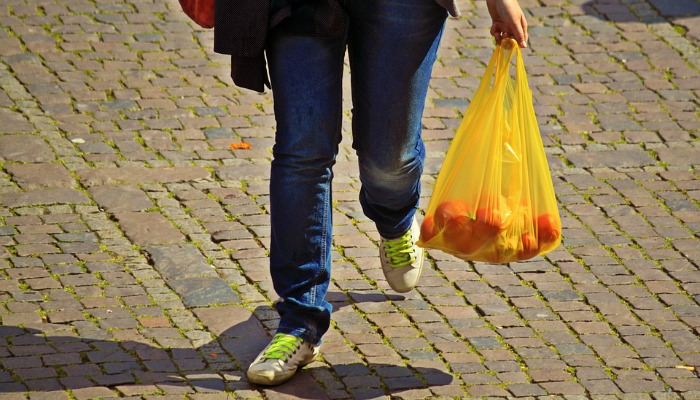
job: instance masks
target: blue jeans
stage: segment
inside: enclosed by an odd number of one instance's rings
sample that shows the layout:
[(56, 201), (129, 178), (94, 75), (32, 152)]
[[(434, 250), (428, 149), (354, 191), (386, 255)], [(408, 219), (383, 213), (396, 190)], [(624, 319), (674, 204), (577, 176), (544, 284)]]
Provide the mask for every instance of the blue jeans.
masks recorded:
[(361, 181), (360, 202), (366, 215), (375, 222), (381, 237), (397, 238), (410, 228), (420, 195), (420, 181), (425, 153), (421, 135), (421, 120), (430, 77), (447, 14), (434, 0), (345, 0), (346, 34), (335, 38), (290, 35), (282, 32), (272, 32), (267, 44), (267, 53), (277, 127), (270, 182), (271, 232), (270, 269), (274, 287), (281, 299), (275, 306), (281, 317), (277, 332), (292, 334), (316, 345), (329, 327), (332, 307), (325, 299), (331, 275), (332, 223), (331, 193), (332, 171), (341, 138), (343, 65), (346, 46), (351, 69), (353, 147), (357, 152)]

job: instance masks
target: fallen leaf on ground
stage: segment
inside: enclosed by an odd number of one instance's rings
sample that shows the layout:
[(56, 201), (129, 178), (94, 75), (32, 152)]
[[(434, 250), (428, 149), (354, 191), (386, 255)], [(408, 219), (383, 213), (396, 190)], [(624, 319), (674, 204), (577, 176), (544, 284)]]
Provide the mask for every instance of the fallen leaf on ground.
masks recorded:
[(690, 371), (694, 371), (695, 369), (695, 367), (691, 366), (679, 365), (674, 368), (680, 369), (684, 369)]
[(230, 145), (230, 149), (249, 149), (253, 146), (249, 143), (244, 141), (241, 142), (233, 143)]

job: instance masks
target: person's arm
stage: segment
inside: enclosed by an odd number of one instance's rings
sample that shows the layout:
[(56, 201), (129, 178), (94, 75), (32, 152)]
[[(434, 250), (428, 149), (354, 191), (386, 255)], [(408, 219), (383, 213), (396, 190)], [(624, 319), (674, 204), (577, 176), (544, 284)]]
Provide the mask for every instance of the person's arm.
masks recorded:
[(489, 12), (492, 19), (492, 24), (490, 32), (499, 44), (503, 37), (510, 37), (515, 39), (522, 48), (527, 47), (528, 34), (527, 29), (527, 22), (523, 12), (517, 0), (486, 0)]

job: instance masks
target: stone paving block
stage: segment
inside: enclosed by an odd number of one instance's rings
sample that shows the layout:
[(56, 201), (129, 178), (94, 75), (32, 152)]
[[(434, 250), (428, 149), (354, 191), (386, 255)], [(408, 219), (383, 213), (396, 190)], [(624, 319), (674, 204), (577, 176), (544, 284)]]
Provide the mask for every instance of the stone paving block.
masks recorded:
[(236, 303), (240, 302), (238, 295), (234, 292), (230, 285), (223, 280), (217, 277), (202, 277), (196, 278), (181, 278), (169, 280), (168, 285), (172, 287), (175, 292), (179, 293), (185, 306), (190, 307), (197, 307), (230, 303)]
[(40, 164), (13, 164), (6, 167), (7, 171), (11, 174), (14, 181), (23, 189), (29, 190), (47, 187), (57, 187), (72, 188), (76, 187), (77, 183), (70, 174), (66, 168), (59, 164), (54, 164), (42, 163)]
[(154, 206), (153, 202), (150, 199), (138, 186), (132, 185), (108, 185), (104, 186), (94, 186), (89, 189), (90, 194), (97, 204), (106, 211), (111, 213), (124, 212), (142, 212)]
[(91, 202), (86, 195), (77, 190), (66, 188), (52, 188), (50, 189), (39, 189), (25, 192), (13, 193), (7, 193), (0, 195), (0, 205), (12, 208), (30, 206), (58, 204), (90, 204)]
[(158, 387), (154, 385), (131, 385), (125, 386), (116, 386), (115, 389), (121, 393), (126, 396), (143, 395), (155, 393), (159, 391)]
[(225, 181), (236, 180), (242, 180), (258, 178), (269, 176), (269, 164), (262, 164), (258, 165), (244, 165), (226, 166), (216, 167), (216, 174), (218, 178)]
[(9, 134), (26, 133), (30, 133), (34, 131), (33, 127), (26, 119), (22, 114), (18, 112), (14, 112), (8, 109), (0, 109), (0, 123), (3, 127), (3, 131)]
[(669, 164), (670, 165), (681, 165), (679, 166), (688, 165), (697, 165), (700, 161), (700, 148), (661, 148), (656, 151), (661, 161)]
[[(53, 161), (55, 157), (51, 149), (42, 138), (32, 135), (2, 135), (0, 138), (0, 157), (10, 161), (35, 163), (40, 162), (46, 162)], [(3, 114), (6, 118), (8, 115), (3, 112)], [(9, 115), (15, 115), (14, 113)]]
[[(269, 305), (276, 297), (268, 274), (269, 212), (269, 164), (275, 129), (273, 96), (231, 88), (227, 59), (210, 52), (212, 33), (193, 28), (176, 3), (64, 4), (50, 0), (38, 7), (16, 2), (1, 10), (0, 57), (0, 159), (4, 162), (0, 180), (0, 328), (0, 398), (60, 398), (72, 389), (71, 398), (371, 398), (492, 397), (592, 399), (657, 399), (698, 397), (697, 372), (675, 367), (700, 365), (697, 245), (699, 186), (696, 172), (698, 120), (698, 6), (694, 0), (614, 2), (523, 1), (532, 36), (524, 57), (543, 140), (563, 217), (563, 245), (543, 258), (504, 266), (464, 262), (432, 250), (417, 291), (391, 296), (376, 257), (377, 228), (363, 214), (356, 196), (361, 184), (351, 137), (351, 101), (344, 101), (343, 134), (334, 171), (334, 280), (329, 298), (334, 305), (333, 326), (324, 339), (322, 358), (285, 386), (264, 389), (249, 385), (242, 369), (268, 342), (280, 319)], [(460, 2), (464, 17), (447, 21), (423, 119), (427, 153), (420, 209), (426, 208), (447, 149), (493, 50), (488, 13), (483, 3)], [(252, 143), (252, 150), (229, 150), (232, 140)], [(99, 361), (81, 365), (83, 355)]]
[(76, 399), (83, 400), (98, 398), (106, 398), (119, 397), (118, 393), (106, 387), (101, 387), (97, 387), (83, 388), (77, 389), (73, 389), (72, 392)]
[(566, 158), (576, 166), (582, 168), (608, 167), (612, 168), (631, 167), (640, 167), (644, 166), (655, 165), (655, 161), (646, 153), (642, 151), (629, 150), (627, 151), (607, 151), (595, 152), (575, 153), (567, 154)]
[(120, 183), (151, 183), (153, 182), (162, 183), (185, 182), (209, 179), (210, 175), (208, 171), (201, 167), (183, 167), (149, 168), (125, 167), (119, 168), (88, 169), (82, 169), (77, 172), (83, 185), (89, 187), (101, 185)]
[(148, 254), (152, 262), (154, 267), (166, 280), (205, 276), (210, 277), (215, 277), (216, 273), (195, 246), (190, 244), (171, 244), (169, 245), (150, 246), (143, 248)]
[(138, 245), (146, 245), (172, 243), (179, 243), (185, 240), (183, 235), (162, 214), (154, 212), (116, 212), (115, 217), (128, 238)]

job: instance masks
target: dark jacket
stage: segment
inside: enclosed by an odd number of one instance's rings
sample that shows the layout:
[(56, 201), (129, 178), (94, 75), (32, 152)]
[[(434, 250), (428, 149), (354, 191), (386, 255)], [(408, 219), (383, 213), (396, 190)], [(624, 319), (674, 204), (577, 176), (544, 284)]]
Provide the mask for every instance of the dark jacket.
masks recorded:
[[(264, 50), (268, 32), (274, 28), (287, 29), (290, 33), (334, 37), (341, 34), (346, 30), (341, 0), (215, 0), (214, 52), (231, 55), (231, 75), (235, 85), (263, 93), (265, 86), (270, 87), (264, 54)], [(458, 17), (459, 13), (454, 0), (435, 0), (448, 10), (451, 15)]]
[(335, 36), (344, 33), (344, 18), (339, 0), (216, 0), (215, 7), (214, 52), (231, 55), (231, 74), (233, 81), (237, 86), (261, 92), (270, 85), (267, 72), (264, 51), (268, 31), (278, 27), (297, 34), (328, 36)]

